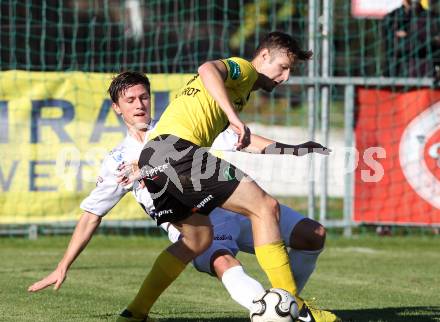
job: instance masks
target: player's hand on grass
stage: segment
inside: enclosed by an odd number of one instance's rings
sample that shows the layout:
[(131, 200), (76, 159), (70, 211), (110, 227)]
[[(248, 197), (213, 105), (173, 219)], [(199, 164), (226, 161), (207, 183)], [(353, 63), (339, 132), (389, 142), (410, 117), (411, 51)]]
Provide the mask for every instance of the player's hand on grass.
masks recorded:
[(298, 150), (298, 156), (302, 156), (307, 154), (310, 153), (316, 153), (324, 155), (329, 155), (332, 150), (316, 142), (312, 141), (308, 141), (297, 146)]
[(231, 129), (235, 130), (233, 131), (239, 135), (238, 141), (235, 145), (236, 149), (239, 150), (246, 148), (250, 144), (251, 138), (251, 132), (250, 130), (241, 120), (237, 119), (233, 124), (230, 120)]
[(50, 274), (41, 280), (35, 283), (28, 287), (28, 292), (37, 292), (46, 288), (49, 286), (54, 285), (53, 290), (57, 290), (60, 288), (66, 277), (66, 272), (64, 269), (58, 268), (55, 270)]

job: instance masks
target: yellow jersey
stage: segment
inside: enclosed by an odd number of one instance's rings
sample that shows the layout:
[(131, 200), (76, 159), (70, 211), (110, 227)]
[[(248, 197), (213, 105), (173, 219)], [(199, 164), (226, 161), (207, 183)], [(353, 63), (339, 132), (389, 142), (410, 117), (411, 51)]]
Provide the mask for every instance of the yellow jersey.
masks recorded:
[[(228, 120), (226, 115), (218, 104), (208, 92), (197, 73), (186, 85), (181, 88), (165, 110), (152, 133), (151, 131), (150, 140), (160, 135), (170, 134), (189, 141), (197, 145), (205, 147), (211, 146), (214, 140), (228, 125)], [(244, 59), (236, 57), (221, 60), (225, 65), (227, 69), (227, 77), (225, 81), (225, 87), (229, 97), (236, 111), (240, 112), (249, 99), (250, 93), (258, 77), (258, 73), (250, 62)]]

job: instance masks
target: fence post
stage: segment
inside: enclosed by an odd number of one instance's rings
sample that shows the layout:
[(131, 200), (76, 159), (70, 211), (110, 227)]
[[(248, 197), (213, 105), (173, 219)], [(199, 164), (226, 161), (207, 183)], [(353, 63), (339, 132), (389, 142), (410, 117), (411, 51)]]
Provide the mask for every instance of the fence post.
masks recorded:
[(37, 225), (33, 224), (29, 226), (28, 231), (28, 239), (31, 240), (36, 240), (38, 237), (38, 229)]
[[(331, 57), (331, 48), (330, 48), (332, 29), (332, 10), (333, 0), (323, 0), (322, 17), (323, 17), (322, 26), (322, 60), (321, 73), (322, 77), (327, 78), (331, 75), (330, 65)], [(322, 141), (324, 146), (328, 146), (329, 142), (329, 119), (330, 97), (331, 83), (322, 84), (321, 93), (321, 125)], [(320, 221), (324, 223), (327, 219), (327, 210), (328, 206), (327, 202), (328, 194), (328, 158), (324, 158), (320, 168), (321, 178), (320, 209)]]
[[(354, 85), (345, 85), (344, 90), (344, 129), (345, 145), (347, 149), (353, 148), (354, 126), (354, 100), (355, 96)], [(344, 236), (349, 237), (352, 235), (352, 227), (353, 201), (354, 170), (352, 171), (346, 171), (344, 181), (344, 203), (343, 210), (344, 232)], [(345, 165), (346, 169), (353, 169), (351, 162), (354, 160), (348, 153), (345, 153)]]
[[(319, 93), (317, 84), (309, 84), (307, 90), (308, 112), (308, 134), (309, 140), (315, 140), (316, 117), (315, 119), (317, 101), (315, 96)], [(314, 52), (314, 55), (316, 55), (317, 42), (316, 37), (318, 31), (317, 6), (316, 0), (309, 0), (308, 31), (308, 48)], [(314, 162), (313, 153), (308, 156), (308, 162), (309, 166), (308, 173), (308, 209), (307, 214), (309, 218), (314, 219), (315, 215), (315, 179)], [(313, 59), (308, 61), (308, 77), (312, 78), (317, 76), (317, 65)]]

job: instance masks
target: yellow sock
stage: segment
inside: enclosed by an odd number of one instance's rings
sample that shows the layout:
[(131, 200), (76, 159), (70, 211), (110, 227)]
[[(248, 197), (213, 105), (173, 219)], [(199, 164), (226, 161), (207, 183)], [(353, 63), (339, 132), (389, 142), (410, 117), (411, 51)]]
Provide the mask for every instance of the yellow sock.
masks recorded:
[(273, 288), (281, 288), (286, 290), (292, 294), (297, 298), (298, 306), (302, 307), (303, 301), (297, 297), (296, 297), (297, 289), (290, 266), (287, 252), (282, 241), (271, 243), (255, 247), (255, 253), (259, 264), (266, 274)]
[(146, 316), (157, 299), (163, 292), (180, 274), (185, 269), (186, 264), (179, 260), (178, 258), (171, 254), (165, 249), (157, 258), (151, 270), (147, 276), (133, 301), (128, 305), (127, 309), (132, 313), (135, 318), (142, 318)]

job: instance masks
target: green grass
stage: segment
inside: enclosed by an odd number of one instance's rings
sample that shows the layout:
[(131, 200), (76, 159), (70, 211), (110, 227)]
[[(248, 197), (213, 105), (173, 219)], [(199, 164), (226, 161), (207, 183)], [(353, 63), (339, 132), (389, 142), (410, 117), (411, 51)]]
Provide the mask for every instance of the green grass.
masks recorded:
[[(69, 237), (42, 237), (36, 241), (14, 238), (0, 239), (0, 321), (113, 321), (134, 295), (155, 257), (169, 242), (164, 238), (97, 236), (73, 266), (63, 287), (56, 293), (50, 289), (36, 294), (27, 294), (27, 286), (51, 271), (62, 255)], [(364, 235), (356, 238), (348, 239), (332, 236), (328, 237), (327, 248), (320, 258), (317, 269), (303, 293), (306, 298), (316, 297), (319, 307), (332, 309), (347, 321), (440, 321), (440, 238), (423, 236), (415, 237), (380, 237)], [(153, 308), (152, 315), (160, 321), (204, 321), (241, 322), (248, 321), (247, 312), (229, 298), (226, 292), (217, 280), (188, 267), (182, 276), (170, 287)], [(253, 256), (241, 254), (240, 258), (250, 274), (263, 282), (267, 288), (268, 283), (259, 269)]]

